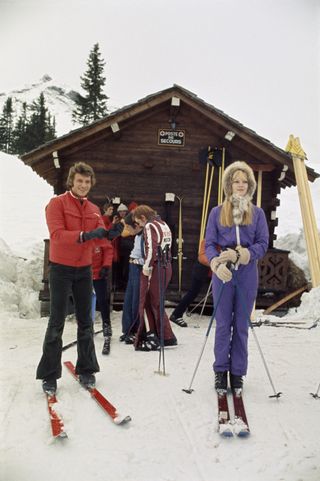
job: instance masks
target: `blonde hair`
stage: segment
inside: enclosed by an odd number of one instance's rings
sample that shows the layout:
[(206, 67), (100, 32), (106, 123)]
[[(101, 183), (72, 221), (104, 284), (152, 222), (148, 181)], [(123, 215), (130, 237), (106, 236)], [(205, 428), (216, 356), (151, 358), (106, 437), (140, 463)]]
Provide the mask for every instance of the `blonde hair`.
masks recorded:
[(244, 174), (248, 182), (248, 191), (245, 196), (248, 200), (248, 210), (243, 212), (243, 216), (241, 221), (241, 225), (248, 225), (252, 223), (253, 209), (251, 199), (255, 189), (256, 185), (252, 169), (244, 162), (236, 161), (227, 168), (224, 174), (223, 181), (226, 197), (222, 205), (220, 216), (220, 224), (225, 227), (230, 227), (234, 225), (234, 211), (233, 213), (234, 206), (232, 203), (232, 184), (239, 173)]
[[(233, 206), (229, 199), (225, 199), (222, 205), (221, 211), (220, 214), (220, 224), (225, 227), (230, 227), (234, 225), (233, 214)], [(241, 223), (241, 225), (248, 225), (252, 223), (253, 210), (252, 206), (253, 207), (251, 202), (249, 202), (249, 206), (248, 211), (244, 212), (243, 215), (243, 219)]]

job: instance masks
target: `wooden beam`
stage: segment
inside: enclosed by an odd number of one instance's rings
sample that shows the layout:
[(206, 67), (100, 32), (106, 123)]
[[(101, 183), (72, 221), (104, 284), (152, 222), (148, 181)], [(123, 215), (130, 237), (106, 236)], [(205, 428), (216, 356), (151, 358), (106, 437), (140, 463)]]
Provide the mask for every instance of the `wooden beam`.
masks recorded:
[(291, 153), (293, 159), (293, 163), (297, 186), (302, 217), (304, 229), (304, 233), (306, 241), (308, 258), (313, 287), (320, 285), (320, 242), (311, 196), (304, 160), (306, 156), (300, 144), (300, 140), (292, 135), (290, 135), (286, 150)]
[(278, 301), (270, 306), (265, 310), (263, 311), (263, 315), (265, 315), (269, 314), (282, 305), (288, 301), (292, 299), (308, 289), (308, 284), (307, 284), (293, 291), (286, 295)]
[(260, 169), (258, 172), (257, 195), (257, 198), (256, 203), (257, 207), (261, 207), (262, 191), (262, 172)]

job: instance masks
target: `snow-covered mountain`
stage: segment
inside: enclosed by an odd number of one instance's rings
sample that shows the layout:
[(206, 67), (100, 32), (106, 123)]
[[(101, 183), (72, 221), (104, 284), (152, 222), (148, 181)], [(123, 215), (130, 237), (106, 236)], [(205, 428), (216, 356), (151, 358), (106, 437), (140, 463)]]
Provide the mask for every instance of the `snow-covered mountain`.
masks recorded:
[(0, 93), (0, 111), (1, 113), (5, 102), (8, 97), (12, 97), (13, 103), (13, 108), (17, 116), (19, 116), (22, 108), (22, 104), (26, 101), (29, 106), (43, 92), (46, 101), (46, 105), (50, 112), (56, 119), (56, 126), (57, 136), (63, 135), (76, 128), (80, 125), (72, 122), (72, 111), (76, 108), (75, 100), (79, 94), (79, 93), (67, 85), (57, 84), (50, 76), (46, 74), (39, 81), (5, 93)]

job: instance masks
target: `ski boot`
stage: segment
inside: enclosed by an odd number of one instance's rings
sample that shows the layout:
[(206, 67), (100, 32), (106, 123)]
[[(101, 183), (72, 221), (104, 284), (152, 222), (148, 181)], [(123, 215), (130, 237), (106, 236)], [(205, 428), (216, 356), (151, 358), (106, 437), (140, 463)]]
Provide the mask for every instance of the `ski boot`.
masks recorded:
[(92, 373), (85, 373), (79, 375), (79, 381), (82, 386), (86, 389), (91, 389), (95, 388), (95, 375)]
[(110, 352), (110, 342), (111, 340), (109, 336), (106, 336), (104, 339), (104, 343), (102, 351), (103, 356), (104, 355), (108, 355)]
[(43, 379), (42, 382), (42, 388), (44, 392), (45, 393), (49, 395), (53, 395), (56, 393), (57, 387), (57, 383), (56, 379)]
[(222, 371), (224, 372), (215, 372), (215, 387), (216, 391), (227, 391), (227, 371)]
[(242, 390), (243, 386), (243, 377), (241, 376), (235, 375), (231, 373), (230, 374), (230, 381), (231, 389), (238, 389)]

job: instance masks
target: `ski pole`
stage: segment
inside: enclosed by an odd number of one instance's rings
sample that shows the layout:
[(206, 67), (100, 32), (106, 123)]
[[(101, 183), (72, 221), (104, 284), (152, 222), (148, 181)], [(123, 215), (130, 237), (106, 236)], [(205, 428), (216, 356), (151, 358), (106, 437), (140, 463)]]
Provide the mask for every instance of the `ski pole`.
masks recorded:
[(199, 319), (201, 319), (203, 314), (204, 309), (206, 305), (209, 294), (211, 291), (212, 284), (212, 280), (211, 280), (209, 285), (208, 288), (206, 295), (204, 299), (203, 305), (201, 310)]
[(179, 202), (179, 212), (178, 233), (178, 240), (177, 238), (178, 248), (177, 254), (178, 262), (178, 284), (179, 294), (181, 297), (182, 281), (182, 274), (183, 252), (183, 247), (182, 226), (182, 203), (183, 197), (176, 196)]
[(198, 325), (194, 326), (194, 327), (198, 328), (200, 327), (199, 322), (202, 318), (203, 312), (206, 305), (209, 294), (209, 293), (211, 290), (212, 283), (212, 279), (211, 279), (206, 295), (204, 299), (203, 305), (201, 309), (200, 316), (198, 320)]
[(192, 308), (193, 309), (189, 311), (185, 314), (189, 317), (191, 317), (191, 315), (195, 310), (198, 307), (204, 302), (206, 303), (207, 301), (207, 299), (210, 293), (210, 289), (212, 282), (212, 280), (209, 286), (206, 295)]
[[(62, 351), (64, 351), (77, 344), (77, 342), (79, 341), (75, 340), (67, 344), (62, 347)], [(95, 336), (96, 335), (104, 331), (103, 330), (102, 328), (101, 330), (95, 331), (93, 335)]]
[(188, 389), (181, 389), (186, 393), (190, 394), (194, 391), (192, 388), (193, 382), (199, 366), (205, 347), (209, 336), (216, 313), (222, 294), (225, 285), (224, 281), (221, 285), (220, 290), (217, 297), (217, 301), (215, 302), (214, 303), (214, 308), (213, 313), (210, 320), (205, 337), (203, 345), (201, 349), (200, 354), (198, 359), (191, 379), (190, 384)]
[(276, 392), (267, 364), (264, 356), (259, 342), (253, 325), (251, 321), (242, 291), (239, 286), (237, 279), (237, 274), (235, 270), (232, 272), (234, 272), (233, 277), (236, 288), (238, 291), (240, 296), (241, 302), (244, 312), (247, 317), (248, 322), (249, 326), (251, 329), (261, 357), (263, 363), (268, 377), (273, 390), (274, 394), (269, 396), (271, 398), (278, 398), (281, 396), (282, 392)]
[(318, 399), (320, 398), (319, 394), (320, 388), (320, 382), (317, 390), (316, 393), (310, 393), (313, 398)]
[[(165, 367), (164, 346), (164, 292), (165, 288), (164, 284), (165, 280), (165, 274), (161, 272), (163, 268), (165, 272), (164, 254), (162, 251), (161, 246), (158, 246), (158, 272), (159, 294), (159, 308), (160, 320), (159, 318), (160, 324), (160, 346), (158, 367), (158, 371), (154, 371), (159, 374), (165, 375)], [(161, 369), (161, 360), (162, 362), (162, 372)]]

